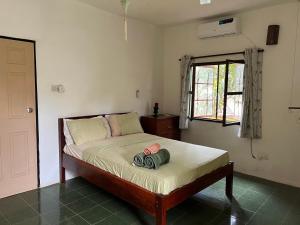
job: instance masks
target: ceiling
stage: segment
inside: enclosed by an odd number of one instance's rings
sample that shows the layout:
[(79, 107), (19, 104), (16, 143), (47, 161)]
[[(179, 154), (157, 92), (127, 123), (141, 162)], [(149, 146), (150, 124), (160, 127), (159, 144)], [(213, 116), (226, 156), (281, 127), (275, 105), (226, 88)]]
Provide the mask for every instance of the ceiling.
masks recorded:
[[(130, 4), (128, 12), (129, 17), (142, 20), (148, 22), (158, 25), (167, 25), (176, 24), (198, 19), (204, 19), (212, 17), (227, 15), (233, 13), (254, 8), (262, 7), (267, 5), (290, 2), (294, 0), (212, 0), (212, 4), (208, 5), (200, 5), (199, 0), (130, 0)], [(80, 1), (104, 10), (117, 14), (122, 15), (122, 9), (120, 5), (120, 0), (80, 0)]]

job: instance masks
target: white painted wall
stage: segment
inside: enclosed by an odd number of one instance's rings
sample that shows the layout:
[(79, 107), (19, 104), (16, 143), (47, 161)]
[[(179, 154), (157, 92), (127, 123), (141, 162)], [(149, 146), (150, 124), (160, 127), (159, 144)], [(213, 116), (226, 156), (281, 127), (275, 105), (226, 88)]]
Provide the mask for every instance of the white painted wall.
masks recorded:
[[(155, 26), (134, 20), (129, 20), (129, 39), (128, 43), (124, 41), (123, 19), (116, 15), (111, 14), (73, 0), (1, 0), (0, 15), (0, 35), (37, 40), (37, 71), (39, 115), (40, 157), (40, 171), (41, 187), (58, 182), (59, 177), (58, 156), (58, 143), (57, 118), (66, 116), (128, 111), (135, 110), (142, 114), (147, 113), (153, 101), (159, 100), (161, 93), (160, 83), (162, 40), (161, 30)], [(63, 84), (67, 91), (63, 94), (52, 93), (50, 88), (52, 84)], [(137, 89), (141, 90), (139, 100), (134, 96)]]
[[(45, 186), (58, 181), (58, 153), (57, 118), (62, 116), (127, 111), (135, 110), (142, 114), (151, 110), (149, 105), (154, 101), (163, 101), (164, 112), (179, 113), (179, 103), (180, 87), (178, 58), (184, 54), (202, 55), (223, 52), (239, 51), (252, 45), (244, 36), (226, 37), (199, 41), (196, 36), (197, 23), (165, 28), (163, 36), (161, 30), (155, 26), (134, 20), (129, 20), (129, 43), (124, 42), (122, 18), (80, 3), (75, 0), (1, 0), (0, 15), (0, 35), (32, 39), (37, 40), (38, 97), (39, 109), (40, 155), (41, 185)], [(268, 153), (269, 161), (258, 161), (251, 159), (249, 152), (249, 142), (236, 137), (238, 127), (224, 128), (217, 124), (193, 121), (189, 130), (183, 133), (183, 140), (190, 142), (229, 150), (231, 157), (236, 163), (236, 170), (258, 176), (294, 185), (300, 186), (300, 175), (297, 170), (300, 157), (300, 125), (296, 123), (296, 118), (300, 116), (298, 113), (290, 114), (287, 109), (290, 103), (299, 104), (299, 97), (296, 90), (290, 101), (292, 80), (296, 83), (300, 81), (299, 75), (293, 79), (293, 52), (295, 45), (297, 6), (294, 2), (248, 12), (241, 14), (243, 33), (250, 37), (257, 45), (266, 49), (264, 67), (263, 96), (263, 127), (264, 139), (254, 142), (254, 148), (257, 153)], [(280, 42), (278, 46), (269, 47), (265, 46), (267, 24), (277, 23), (281, 25)], [(61, 95), (50, 91), (51, 84), (65, 84), (66, 92)], [(135, 99), (135, 89), (141, 89), (141, 99)], [(296, 75), (300, 71), (300, 67), (296, 65)], [(300, 47), (299, 47), (297, 63), (300, 59)], [(161, 75), (162, 69), (164, 74), (162, 80)]]
[[(254, 45), (244, 36), (246, 35), (258, 46), (265, 49), (264, 57), (263, 76), (263, 139), (254, 141), (254, 151), (258, 154), (268, 154), (269, 160), (265, 161), (258, 161), (251, 158), (249, 141), (237, 138), (238, 126), (223, 128), (220, 124), (196, 121), (190, 123), (190, 129), (183, 133), (183, 140), (189, 142), (228, 150), (232, 159), (235, 163), (235, 170), (242, 172), (293, 185), (300, 186), (299, 162), (300, 158), (300, 125), (297, 121), (299, 113), (290, 113), (287, 108), (291, 104), (300, 104), (299, 91), (296, 95), (296, 89), (300, 90), (300, 86), (296, 84), (292, 100), (292, 94), (293, 66), (295, 45), (297, 13), (297, 3), (283, 4), (247, 12), (240, 14), (243, 35), (215, 38), (200, 41), (196, 36), (198, 23), (193, 23), (166, 28), (164, 32), (164, 82), (163, 87), (164, 111), (170, 113), (179, 113), (180, 86), (179, 67), (178, 58), (185, 54), (201, 55), (239, 51)], [(265, 46), (267, 26), (271, 24), (277, 24), (281, 25), (279, 45), (275, 46)], [(300, 67), (296, 66), (296, 80), (300, 80)], [(300, 66), (300, 46), (298, 45), (299, 55), (296, 62)]]

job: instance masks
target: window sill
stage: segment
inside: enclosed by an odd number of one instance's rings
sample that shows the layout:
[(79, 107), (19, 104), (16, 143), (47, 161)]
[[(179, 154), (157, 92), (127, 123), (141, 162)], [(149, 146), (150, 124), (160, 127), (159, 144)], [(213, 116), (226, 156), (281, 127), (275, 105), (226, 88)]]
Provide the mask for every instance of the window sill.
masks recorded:
[[(223, 121), (219, 120), (208, 119), (202, 118), (191, 118), (190, 121), (198, 121), (209, 122), (223, 124)], [(240, 126), (240, 122), (235, 122), (237, 123), (227, 124), (222, 127), (235, 126)]]

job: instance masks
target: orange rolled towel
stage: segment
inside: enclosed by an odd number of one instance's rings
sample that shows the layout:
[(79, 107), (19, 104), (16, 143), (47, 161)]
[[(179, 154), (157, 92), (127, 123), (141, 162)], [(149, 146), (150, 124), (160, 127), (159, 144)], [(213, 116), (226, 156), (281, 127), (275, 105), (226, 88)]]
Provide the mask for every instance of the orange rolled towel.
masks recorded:
[(144, 151), (145, 155), (149, 155), (158, 153), (160, 149), (161, 145), (160, 147), (160, 144), (156, 143), (151, 145), (150, 146), (145, 148)]

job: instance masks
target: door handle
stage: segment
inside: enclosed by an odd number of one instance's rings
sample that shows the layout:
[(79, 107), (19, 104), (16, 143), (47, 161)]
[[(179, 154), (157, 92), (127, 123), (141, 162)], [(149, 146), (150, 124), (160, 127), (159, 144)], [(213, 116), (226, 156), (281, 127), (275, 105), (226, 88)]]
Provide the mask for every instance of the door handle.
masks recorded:
[(33, 112), (33, 108), (29, 107), (25, 110), (29, 113), (32, 113)]

